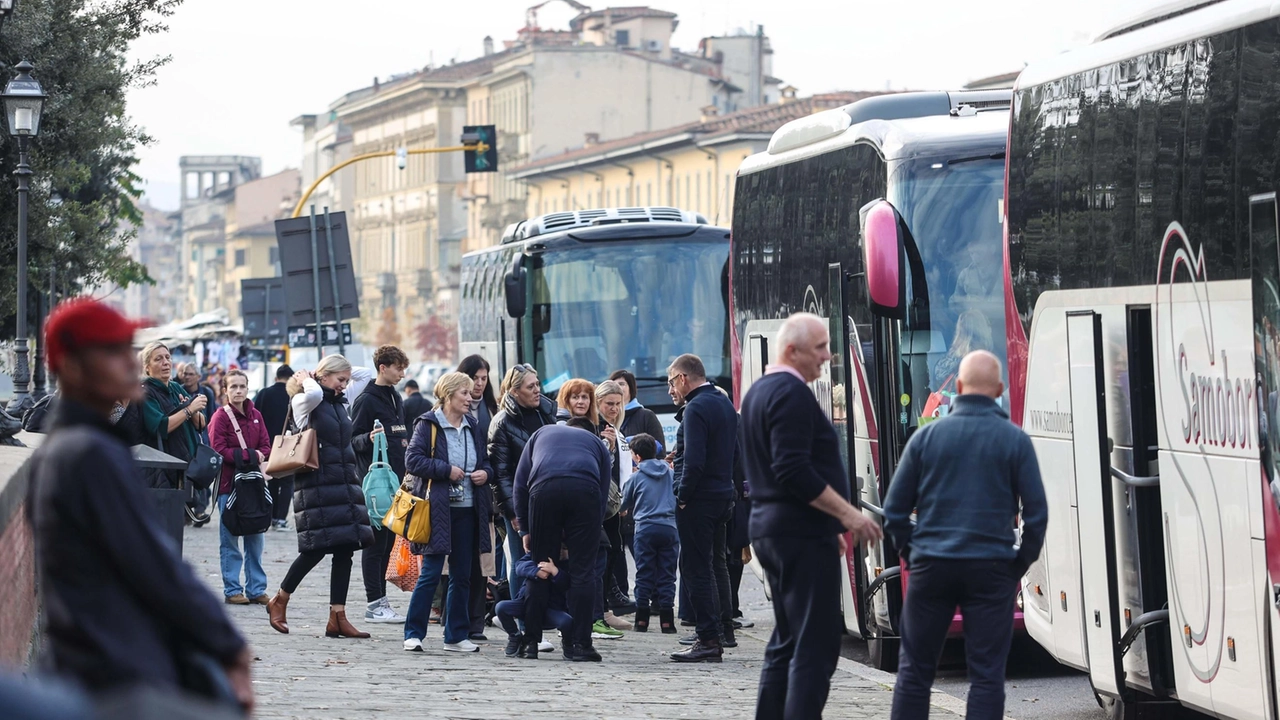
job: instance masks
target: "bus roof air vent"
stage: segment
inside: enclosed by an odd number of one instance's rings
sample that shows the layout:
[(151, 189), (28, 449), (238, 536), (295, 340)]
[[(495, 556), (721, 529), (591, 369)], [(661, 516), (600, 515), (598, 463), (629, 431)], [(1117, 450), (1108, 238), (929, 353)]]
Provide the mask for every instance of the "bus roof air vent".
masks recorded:
[(841, 134), (851, 126), (851, 116), (842, 109), (833, 109), (820, 112), (788, 122), (773, 134), (767, 150), (769, 154), (780, 154), (786, 151), (814, 143)]
[(642, 222), (676, 222), (706, 224), (706, 219), (702, 214), (681, 210), (674, 207), (654, 206), (643, 207), (604, 208), (552, 213), (528, 219), (508, 228), (502, 239), (503, 243), (517, 242), (545, 234), (583, 227)]

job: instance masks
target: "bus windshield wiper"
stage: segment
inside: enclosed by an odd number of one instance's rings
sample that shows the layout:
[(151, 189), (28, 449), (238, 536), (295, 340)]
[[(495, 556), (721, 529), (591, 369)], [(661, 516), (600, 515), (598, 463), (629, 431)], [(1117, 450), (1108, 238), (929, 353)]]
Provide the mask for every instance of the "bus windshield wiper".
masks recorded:
[(948, 166), (976, 161), (987, 160), (1003, 160), (1005, 157), (1005, 151), (985, 155), (961, 158), (953, 159), (947, 161)]

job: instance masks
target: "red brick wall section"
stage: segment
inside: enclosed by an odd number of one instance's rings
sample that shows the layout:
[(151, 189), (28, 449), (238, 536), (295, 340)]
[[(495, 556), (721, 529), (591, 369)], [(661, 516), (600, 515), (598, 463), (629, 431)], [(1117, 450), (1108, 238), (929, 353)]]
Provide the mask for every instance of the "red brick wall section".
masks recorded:
[(0, 537), (0, 666), (22, 667), (28, 659), (37, 619), (37, 601), (35, 583), (35, 562), (33, 538), (23, 506), (18, 505)]

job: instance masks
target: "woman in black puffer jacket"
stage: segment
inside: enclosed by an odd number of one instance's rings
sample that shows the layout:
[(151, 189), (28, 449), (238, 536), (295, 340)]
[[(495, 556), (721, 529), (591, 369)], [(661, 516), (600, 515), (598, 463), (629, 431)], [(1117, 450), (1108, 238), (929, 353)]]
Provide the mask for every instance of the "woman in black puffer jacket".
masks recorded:
[(538, 373), (528, 363), (511, 367), (503, 380), (501, 387), (500, 411), (493, 417), (489, 430), (488, 457), (497, 482), (494, 486), (496, 498), (507, 525), (507, 543), (511, 561), (508, 565), (508, 577), (511, 596), (515, 598), (522, 582), (515, 572), (515, 563), (524, 553), (523, 542), (515, 523), (513, 482), (516, 468), (525, 445), (533, 432), (545, 425), (553, 425), (556, 421), (556, 403), (542, 394)]
[(347, 396), (356, 397), (374, 377), (374, 372), (364, 368), (354, 368), (342, 355), (331, 355), (321, 361), (314, 372), (300, 371), (287, 384), (293, 423), (299, 430), (312, 427), (317, 437), (319, 470), (295, 474), (293, 504), (298, 538), (299, 554), (286, 575), (277, 594), (268, 603), (269, 620), (273, 629), (288, 634), (286, 609), (289, 598), (306, 575), (327, 555), (332, 555), (330, 610), (325, 636), (363, 638), (370, 636), (353, 627), (346, 618), (345, 607), (354, 552), (373, 543), (373, 537), (351, 440), (351, 421), (346, 410)]

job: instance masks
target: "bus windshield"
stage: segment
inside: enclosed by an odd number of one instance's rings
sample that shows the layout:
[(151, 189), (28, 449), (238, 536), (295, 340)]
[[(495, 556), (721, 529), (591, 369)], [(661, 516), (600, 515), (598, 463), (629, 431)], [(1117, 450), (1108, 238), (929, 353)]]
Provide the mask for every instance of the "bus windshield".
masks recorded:
[(917, 247), (924, 273), (909, 273), (908, 312), (900, 340), (904, 431), (910, 432), (926, 414), (933, 418), (935, 405), (946, 402), (955, 391), (955, 377), (962, 357), (973, 350), (991, 350), (1003, 363), (1006, 358), (1001, 274), (1003, 241), (1000, 204), (1003, 194), (1004, 158), (983, 158), (975, 160), (915, 159), (900, 163), (891, 171), (889, 198), (904, 218)]
[(605, 242), (550, 249), (533, 256), (530, 271), (535, 366), (544, 380), (544, 392), (554, 394), (565, 381), (578, 377), (597, 383), (619, 368), (629, 370), (637, 376), (639, 402), (654, 409), (672, 405), (666, 393), (666, 369), (678, 354), (694, 353), (702, 359), (709, 378), (728, 388), (727, 264), (729, 247), (726, 239), (718, 242), (664, 241)]

